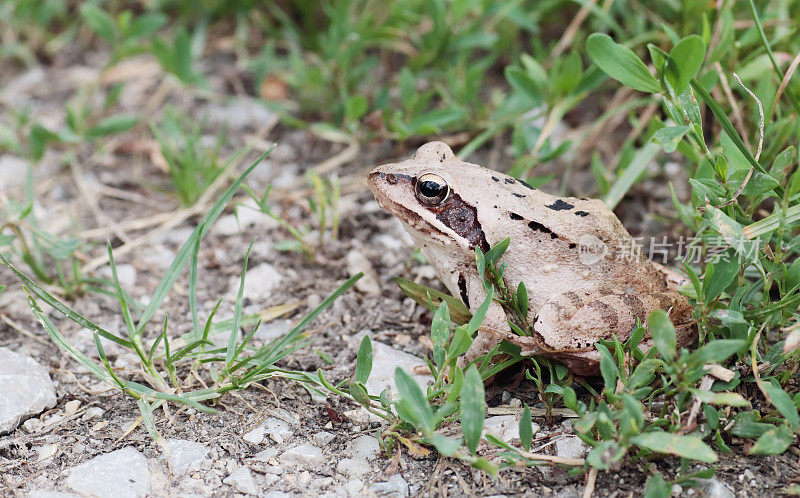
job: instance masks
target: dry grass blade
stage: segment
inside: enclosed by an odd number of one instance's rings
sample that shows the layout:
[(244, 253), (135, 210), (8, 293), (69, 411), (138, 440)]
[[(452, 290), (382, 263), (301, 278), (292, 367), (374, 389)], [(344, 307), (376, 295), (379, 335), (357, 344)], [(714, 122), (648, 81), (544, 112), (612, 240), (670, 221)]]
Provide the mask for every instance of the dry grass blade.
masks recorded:
[(774, 113), (774, 110), (777, 105), (779, 100), (795, 71), (800, 63), (800, 53), (798, 53), (792, 61), (784, 76), (776, 93), (770, 113), (770, 122)]

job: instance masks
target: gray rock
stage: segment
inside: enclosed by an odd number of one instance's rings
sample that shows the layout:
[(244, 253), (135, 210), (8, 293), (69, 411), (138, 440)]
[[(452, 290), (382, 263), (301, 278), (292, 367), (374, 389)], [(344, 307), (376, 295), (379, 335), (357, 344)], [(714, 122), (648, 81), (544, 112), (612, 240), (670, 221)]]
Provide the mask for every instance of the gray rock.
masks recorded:
[(697, 481), (701, 483), (700, 488), (708, 498), (735, 498), (735, 494), (731, 488), (726, 483), (722, 482), (715, 478), (710, 479), (700, 479)]
[(294, 495), (285, 492), (279, 491), (270, 491), (266, 493), (261, 495), (264, 498), (292, 498)]
[(265, 420), (262, 425), (264, 426), (266, 434), (277, 443), (281, 444), (293, 435), (288, 423), (280, 419), (270, 417)]
[(368, 462), (362, 458), (341, 458), (337, 465), (336, 470), (341, 473), (351, 477), (359, 477), (370, 472), (372, 470)]
[(279, 450), (276, 448), (268, 448), (258, 453), (253, 456), (253, 460), (264, 462), (268, 462), (270, 459), (274, 458), (279, 454)]
[(315, 444), (321, 447), (323, 447), (330, 443), (335, 437), (335, 435), (329, 432), (325, 431), (321, 431), (311, 436)]
[(277, 319), (264, 323), (263, 322), (254, 336), (254, 339), (265, 343), (284, 335), (290, 331), (292, 327), (292, 323), (290, 320), (282, 319)]
[[(519, 439), (519, 423), (516, 415), (500, 415), (486, 418), (484, 425), (484, 429), (485, 433), (490, 434), (502, 440), (509, 442), (515, 439)], [(538, 425), (534, 428), (538, 430)]]
[(11, 154), (2, 154), (0, 157), (0, 191), (8, 192), (13, 189), (22, 187), (25, 183), (26, 176), (24, 173), (30, 165), (27, 161)]
[(47, 370), (32, 358), (18, 354), (7, 348), (0, 347), (0, 405), (0, 434), (8, 433), (19, 425), (22, 418), (37, 414), (48, 408), (52, 408), (56, 403), (56, 396), (54, 386)]
[(149, 488), (149, 475), (147, 461), (144, 455), (132, 447), (126, 447), (110, 453), (98, 456), (69, 470), (65, 483), (68, 488), (82, 495), (113, 496), (115, 498), (133, 498), (147, 495)]
[(256, 129), (269, 123), (273, 118), (274, 112), (269, 109), (258, 100), (244, 97), (240, 97), (223, 104), (210, 104), (205, 110), (205, 115), (208, 121), (208, 124), (215, 127), (226, 126), (232, 131), (237, 131), (247, 128)]
[(28, 498), (78, 498), (80, 496), (72, 493), (50, 490), (31, 490), (27, 495)]
[(574, 459), (583, 458), (586, 454), (588, 449), (587, 445), (576, 436), (569, 436), (557, 440), (555, 444), (556, 454), (557, 456), (565, 458), (576, 458)]
[(191, 467), (195, 466), (199, 467), (207, 456), (209, 452), (209, 448), (204, 444), (192, 441), (179, 439), (167, 439), (167, 444), (169, 448), (169, 462), (173, 475), (181, 476), (187, 473)]
[(363, 489), (364, 485), (363, 480), (356, 478), (345, 483), (343, 487), (346, 493), (350, 495), (354, 495), (359, 494), (362, 489)]
[(373, 368), (370, 376), (366, 384), (367, 389), (370, 394), (379, 394), (386, 388), (390, 388), (393, 393), (398, 393), (394, 380), (395, 369), (399, 367), (412, 374), (413, 378), (423, 387), (433, 380), (429, 374), (421, 374), (415, 373), (414, 368), (421, 367), (427, 370), (427, 365), (425, 361), (413, 355), (400, 351), (380, 342), (373, 341)]
[(91, 420), (95, 418), (101, 417), (105, 412), (103, 408), (97, 407), (89, 407), (86, 411), (81, 418), (86, 421)]
[(227, 477), (222, 482), (231, 486), (241, 493), (248, 494), (257, 494), (258, 490), (256, 486), (250, 470), (246, 467), (240, 466)]
[[(255, 302), (260, 302), (270, 295), (270, 292), (280, 284), (284, 278), (275, 267), (268, 263), (264, 263), (248, 269), (246, 275), (243, 296)], [(237, 274), (230, 279), (227, 294), (228, 298), (235, 299), (239, 290), (240, 280), (240, 275)]]
[(284, 452), (280, 457), (280, 463), (286, 465), (299, 465), (310, 466), (319, 464), (323, 462), (323, 454), (321, 449), (310, 444), (302, 444), (291, 448)]
[(375, 437), (368, 435), (361, 435), (350, 443), (348, 448), (351, 455), (356, 458), (361, 458), (367, 460), (372, 460), (380, 454), (380, 446), (378, 441)]
[(379, 495), (397, 497), (405, 497), (409, 495), (409, 489), (408, 484), (401, 474), (396, 474), (392, 476), (385, 482), (378, 483), (372, 486), (372, 490), (375, 494)]
[(376, 295), (380, 294), (381, 290), (375, 271), (372, 265), (365, 255), (356, 249), (352, 249), (348, 253), (346, 257), (348, 272), (352, 275), (362, 272), (364, 273), (363, 277), (356, 282), (355, 286), (357, 290), (369, 295)]

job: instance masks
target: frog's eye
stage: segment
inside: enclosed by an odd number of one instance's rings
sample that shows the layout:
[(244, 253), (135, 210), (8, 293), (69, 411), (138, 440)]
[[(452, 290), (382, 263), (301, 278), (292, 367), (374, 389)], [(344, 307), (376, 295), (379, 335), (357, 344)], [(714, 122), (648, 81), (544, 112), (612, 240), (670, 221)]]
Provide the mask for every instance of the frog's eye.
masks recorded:
[(415, 195), (420, 202), (427, 205), (435, 205), (444, 201), (448, 196), (449, 192), (449, 188), (445, 180), (439, 176), (431, 173), (418, 176), (415, 186)]

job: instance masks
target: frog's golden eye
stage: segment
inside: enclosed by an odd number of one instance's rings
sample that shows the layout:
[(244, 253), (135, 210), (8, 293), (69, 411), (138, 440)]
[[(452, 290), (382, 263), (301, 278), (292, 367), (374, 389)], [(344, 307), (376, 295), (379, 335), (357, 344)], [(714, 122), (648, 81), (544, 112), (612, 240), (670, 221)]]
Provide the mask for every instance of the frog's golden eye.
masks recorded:
[(435, 205), (444, 201), (449, 196), (449, 188), (445, 180), (436, 174), (429, 173), (418, 176), (415, 186), (415, 194), (417, 199), (422, 203), (426, 205)]

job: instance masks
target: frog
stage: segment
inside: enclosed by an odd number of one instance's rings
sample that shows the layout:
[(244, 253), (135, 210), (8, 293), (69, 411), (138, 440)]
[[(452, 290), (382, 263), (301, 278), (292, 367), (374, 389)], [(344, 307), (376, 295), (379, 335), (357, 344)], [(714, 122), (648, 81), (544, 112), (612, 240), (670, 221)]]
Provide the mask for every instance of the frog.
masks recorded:
[(507, 265), (502, 277), (506, 289), (515, 289), (524, 282), (528, 300), (526, 325), (532, 326), (531, 336), (515, 335), (509, 323), (512, 318), (499, 300), (493, 299), (469, 349), (458, 361), (463, 367), (488, 353), (503, 339), (520, 346), (522, 354), (556, 359), (577, 375), (590, 376), (599, 374), (600, 354), (594, 345), (601, 340), (627, 341), (638, 323), (647, 329), (638, 347), (646, 352), (654, 345), (646, 326), (649, 313), (658, 309), (665, 310), (675, 327), (678, 346), (688, 346), (698, 334), (692, 318), (694, 307), (678, 289), (688, 279), (644, 256), (614, 212), (602, 200), (559, 196), (543, 192), (524, 181), (459, 159), (445, 142), (434, 141), (421, 145), (411, 159), (377, 166), (368, 173), (367, 184), (379, 205), (399, 220), (450, 293), (461, 300), (474, 314), (488, 294), (476, 265), (476, 247), (484, 252), (508, 238), (508, 246), (498, 263)]

